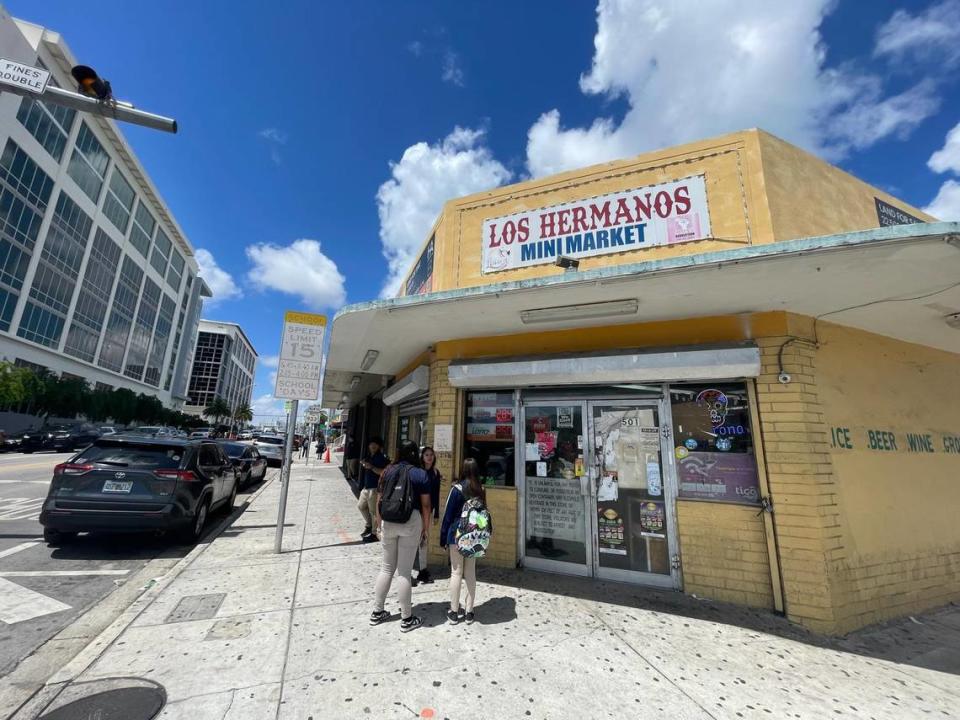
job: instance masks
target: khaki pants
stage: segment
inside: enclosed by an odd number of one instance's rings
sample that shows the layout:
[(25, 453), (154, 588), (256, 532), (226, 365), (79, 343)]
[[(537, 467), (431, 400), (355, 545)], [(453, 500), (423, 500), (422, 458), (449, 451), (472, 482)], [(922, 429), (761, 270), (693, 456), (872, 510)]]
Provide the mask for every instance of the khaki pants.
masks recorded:
[(375, 584), (375, 611), (382, 611), (395, 573), (397, 577), (398, 587), (398, 597), (401, 608), (401, 617), (405, 619), (412, 615), (412, 568), (421, 537), (422, 525), (421, 513), (414, 511), (407, 523), (396, 523), (384, 521), (381, 542), (383, 554), (382, 567)]
[(376, 489), (370, 489), (364, 488), (360, 493), (357, 506), (363, 517), (365, 522), (365, 529), (372, 531), (376, 531), (374, 524), (377, 512), (378, 493)]
[(449, 549), (451, 564), (450, 591), (450, 611), (458, 612), (460, 605), (461, 580), (466, 583), (465, 613), (473, 612), (476, 592), (476, 557), (465, 558), (460, 553), (455, 544), (450, 544)]

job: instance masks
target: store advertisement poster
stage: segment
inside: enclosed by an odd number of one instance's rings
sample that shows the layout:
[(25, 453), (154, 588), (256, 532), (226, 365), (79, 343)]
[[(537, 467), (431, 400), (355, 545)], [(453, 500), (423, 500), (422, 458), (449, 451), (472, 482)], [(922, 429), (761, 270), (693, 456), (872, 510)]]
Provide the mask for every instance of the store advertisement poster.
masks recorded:
[(513, 440), (513, 426), (504, 424), (469, 422), (466, 428), (466, 439), (473, 441)]
[(574, 428), (574, 407), (557, 407), (557, 414), (558, 419), (557, 423), (557, 427), (562, 429), (567, 428)]
[(535, 440), (538, 447), (540, 458), (546, 459), (551, 457), (555, 454), (558, 434), (555, 430), (548, 432), (537, 432), (535, 435)]
[(685, 457), (678, 459), (679, 497), (687, 499), (701, 499), (740, 503), (757, 503), (759, 499), (758, 477), (754, 455), (746, 453), (712, 452), (692, 452)]
[(619, 508), (611, 503), (598, 504), (597, 532), (598, 549), (600, 553), (625, 556), (628, 554), (626, 539), (624, 518)]
[(641, 504), (640, 509), (640, 525), (641, 535), (647, 537), (666, 538), (666, 529), (665, 506), (663, 502), (647, 501)]

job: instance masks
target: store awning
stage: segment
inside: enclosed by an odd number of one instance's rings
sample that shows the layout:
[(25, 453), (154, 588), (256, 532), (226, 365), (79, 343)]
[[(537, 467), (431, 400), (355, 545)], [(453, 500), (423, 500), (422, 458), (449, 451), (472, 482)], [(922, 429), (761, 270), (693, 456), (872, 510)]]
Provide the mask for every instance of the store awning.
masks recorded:
[(443, 340), (501, 335), (539, 330), (573, 329), (601, 324), (634, 323), (782, 310), (815, 317), (829, 314), (829, 321), (960, 354), (960, 331), (946, 323), (949, 317), (960, 312), (960, 223), (928, 223), (879, 228), (860, 232), (795, 240), (577, 272), (560, 271), (553, 276), (352, 305), (341, 310), (330, 325), (331, 342), (323, 385), (323, 402), (353, 404), (405, 367), (427, 347)]

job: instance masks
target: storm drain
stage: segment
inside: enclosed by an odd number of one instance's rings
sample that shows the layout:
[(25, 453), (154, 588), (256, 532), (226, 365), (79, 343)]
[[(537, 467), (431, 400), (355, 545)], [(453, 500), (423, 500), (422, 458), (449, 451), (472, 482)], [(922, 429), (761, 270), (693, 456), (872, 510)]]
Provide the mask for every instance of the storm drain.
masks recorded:
[(215, 616), (226, 596), (225, 592), (212, 594), (188, 596), (183, 597), (167, 617), (164, 623), (175, 623), (210, 619)]
[(107, 680), (84, 683), (72, 686), (58, 700), (57, 707), (40, 716), (39, 720), (89, 720), (93, 717), (97, 720), (151, 720), (159, 714), (166, 702), (166, 693), (162, 686), (147, 680), (135, 678), (117, 678)]

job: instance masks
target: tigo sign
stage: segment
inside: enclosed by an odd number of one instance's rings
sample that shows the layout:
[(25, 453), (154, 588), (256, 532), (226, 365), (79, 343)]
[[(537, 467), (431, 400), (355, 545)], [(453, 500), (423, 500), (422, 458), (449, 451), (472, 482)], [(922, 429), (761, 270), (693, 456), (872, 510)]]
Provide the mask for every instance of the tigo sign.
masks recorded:
[(710, 238), (710, 221), (707, 207), (704, 177), (700, 174), (677, 181), (542, 208), (484, 221), (482, 271), (488, 273), (554, 262), (560, 256), (583, 258)]

